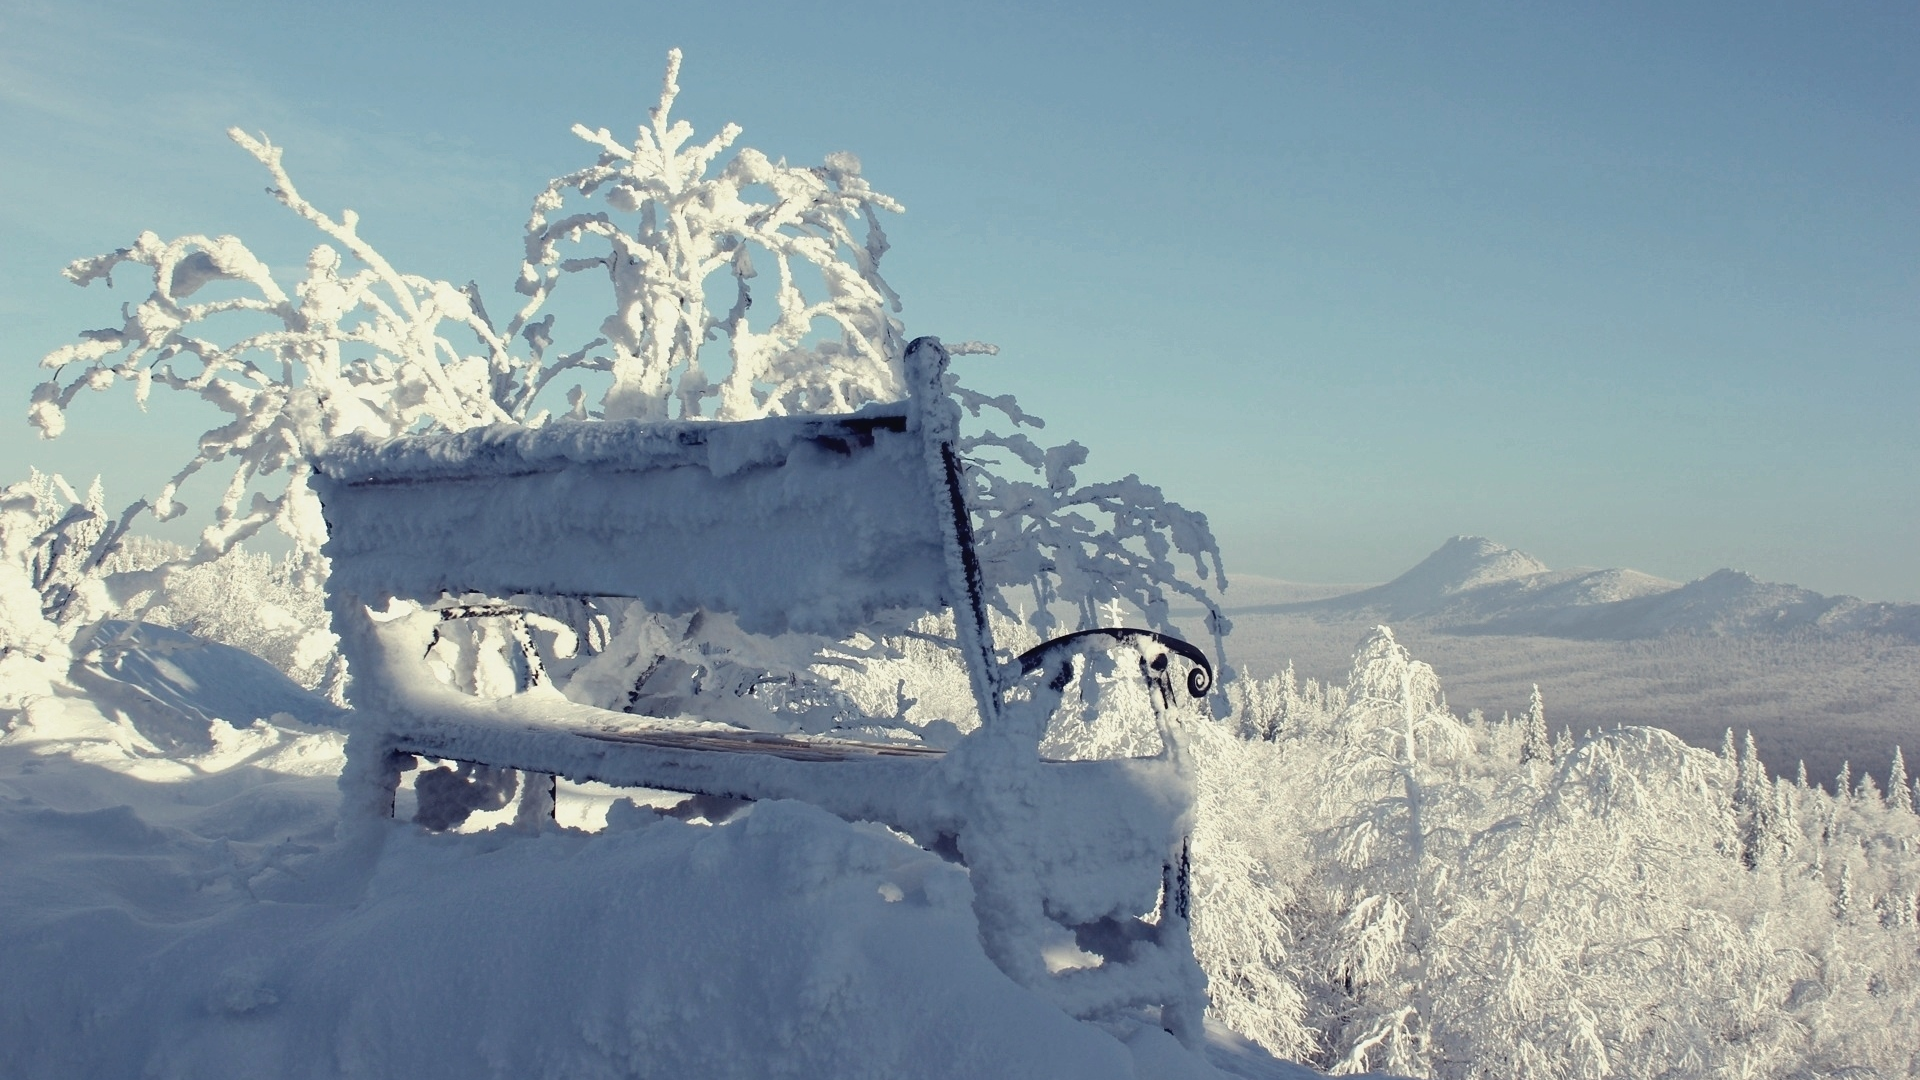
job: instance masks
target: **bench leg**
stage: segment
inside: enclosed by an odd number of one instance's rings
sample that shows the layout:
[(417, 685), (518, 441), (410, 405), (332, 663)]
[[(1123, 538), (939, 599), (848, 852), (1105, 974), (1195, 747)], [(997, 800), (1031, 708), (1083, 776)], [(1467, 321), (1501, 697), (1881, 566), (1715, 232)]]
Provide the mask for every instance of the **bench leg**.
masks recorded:
[(556, 799), (557, 777), (550, 774), (523, 771), (520, 778), (522, 787), (514, 826), (525, 830), (534, 831), (553, 827), (556, 822)]
[(343, 816), (355, 819), (390, 819), (394, 816), (396, 793), (402, 773), (412, 766), (411, 755), (395, 750), (386, 740), (367, 732), (355, 732), (348, 740), (345, 765), (340, 780), (343, 796)]
[(1207, 1005), (1206, 978), (1193, 956), (1191, 940), (1191, 877), (1190, 840), (1183, 840), (1177, 855), (1163, 870), (1162, 909), (1156, 935), (1158, 943), (1171, 957), (1175, 968), (1169, 999), (1161, 1005), (1161, 1024), (1188, 1048), (1198, 1048), (1204, 1038), (1204, 1016)]

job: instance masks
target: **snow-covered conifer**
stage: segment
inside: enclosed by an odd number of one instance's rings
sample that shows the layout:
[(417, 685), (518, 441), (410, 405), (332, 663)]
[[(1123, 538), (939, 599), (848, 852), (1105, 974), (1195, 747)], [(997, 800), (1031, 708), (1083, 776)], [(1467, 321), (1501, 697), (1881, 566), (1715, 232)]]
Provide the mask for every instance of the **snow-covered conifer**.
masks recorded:
[(1854, 795), (1856, 800), (1865, 806), (1877, 808), (1884, 805), (1884, 800), (1878, 783), (1869, 771), (1863, 770), (1855, 786)]
[(1352, 800), (1325, 835), (1339, 883), (1340, 910), (1326, 963), (1344, 994), (1348, 1019), (1331, 1048), (1336, 1070), (1357, 1071), (1373, 1068), (1412, 1072), (1424, 1069), (1432, 1047), (1435, 1008), (1431, 995), (1433, 943), (1454, 882), (1448, 869), (1467, 838), (1453, 826), (1451, 810), (1469, 796), (1449, 767), (1474, 747), (1470, 731), (1446, 711), (1438, 677), (1430, 666), (1415, 660), (1383, 625), (1362, 640), (1348, 680), (1346, 707), (1337, 722), (1332, 787)]
[(1534, 761), (1542, 761), (1549, 765), (1554, 763), (1551, 739), (1545, 717), (1543, 699), (1537, 682), (1532, 688), (1527, 716), (1523, 721), (1523, 734), (1520, 751), (1520, 762), (1524, 764)]
[(1915, 813), (1915, 803), (1913, 789), (1908, 775), (1902, 747), (1896, 746), (1889, 772), (1888, 791), (1888, 803), (1894, 810), (1910, 814)]
[(1750, 870), (1758, 867), (1763, 858), (1781, 845), (1775, 814), (1773, 788), (1758, 754), (1751, 730), (1746, 733), (1739, 755), (1732, 799), (1741, 862)]

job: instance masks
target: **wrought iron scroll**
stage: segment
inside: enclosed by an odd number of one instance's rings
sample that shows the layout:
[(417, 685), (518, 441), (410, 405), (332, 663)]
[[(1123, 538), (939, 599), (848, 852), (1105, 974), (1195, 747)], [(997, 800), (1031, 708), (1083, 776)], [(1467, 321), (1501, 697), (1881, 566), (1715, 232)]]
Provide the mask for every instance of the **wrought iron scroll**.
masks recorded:
[(1171, 705), (1171, 686), (1167, 676), (1168, 652), (1179, 655), (1191, 664), (1185, 680), (1187, 690), (1195, 699), (1205, 697), (1213, 685), (1213, 671), (1207, 656), (1195, 646), (1181, 639), (1154, 631), (1127, 627), (1113, 627), (1084, 630), (1055, 638), (1023, 653), (1015, 661), (1022, 676), (1050, 668), (1050, 685), (1057, 690), (1063, 688), (1072, 675), (1071, 658), (1093, 644), (1107, 649), (1121, 644), (1149, 642), (1167, 651), (1145, 659), (1149, 680), (1160, 686), (1167, 705)]

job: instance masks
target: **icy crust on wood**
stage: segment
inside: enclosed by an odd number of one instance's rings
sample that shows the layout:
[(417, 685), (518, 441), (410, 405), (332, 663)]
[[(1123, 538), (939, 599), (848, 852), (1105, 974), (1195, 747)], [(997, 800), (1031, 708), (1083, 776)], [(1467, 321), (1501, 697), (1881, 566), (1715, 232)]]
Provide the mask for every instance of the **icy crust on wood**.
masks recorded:
[(752, 466), (783, 466), (800, 443), (819, 443), (847, 453), (848, 444), (871, 448), (877, 431), (898, 434), (907, 430), (908, 403), (901, 401), (834, 416), (785, 416), (738, 422), (692, 421), (554, 421), (537, 427), (498, 423), (457, 433), (381, 438), (358, 432), (334, 440), (318, 458), (322, 474), (338, 482), (357, 484), (548, 472), (572, 465), (622, 470), (645, 470), (694, 465), (722, 477)]
[(917, 435), (908, 432), (903, 404), (841, 417), (774, 418), (736, 423), (559, 422), (536, 428), (500, 425), (453, 435), (342, 439), (320, 460), (315, 482), (326, 508), (334, 589), (370, 598), (388, 595), (424, 599), (467, 593), (617, 596), (637, 598), (657, 612), (728, 611), (751, 633), (806, 632), (845, 636), (871, 625), (875, 612), (892, 608), (938, 610), (945, 602), (948, 568)]

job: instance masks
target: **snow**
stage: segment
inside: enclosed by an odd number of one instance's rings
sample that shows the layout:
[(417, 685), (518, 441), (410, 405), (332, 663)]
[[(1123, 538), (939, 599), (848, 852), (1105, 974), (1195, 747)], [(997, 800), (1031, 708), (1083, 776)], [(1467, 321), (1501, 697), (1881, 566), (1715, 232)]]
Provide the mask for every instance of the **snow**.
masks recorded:
[[(1083, 1024), (1007, 978), (982, 951), (968, 872), (875, 825), (850, 824), (808, 804), (764, 800), (720, 826), (693, 825), (621, 801), (600, 834), (557, 829), (436, 835), (395, 823), (374, 850), (336, 840), (341, 735), (288, 722), (209, 723), (206, 751), (162, 750), (138, 730), (145, 721), (71, 692), (32, 698), (0, 738), (0, 971), (0, 1041), (9, 1077), (266, 1075), (270, 1076), (1211, 1077), (1223, 1075), (1148, 1023)], [(1208, 1045), (1231, 1076), (1305, 1077), (1222, 1031)], [(213, 686), (221, 653), (214, 650), (199, 669)], [(184, 690), (182, 705), (203, 711), (208, 702)]]
[(322, 460), (314, 482), (328, 514), (334, 590), (370, 598), (391, 595), (428, 599), (447, 593), (625, 596), (643, 600), (653, 612), (726, 611), (757, 634), (799, 630), (845, 636), (871, 625), (877, 609), (938, 610), (946, 591), (946, 564), (916, 435), (904, 432), (904, 415), (875, 410), (836, 420), (778, 417), (735, 423), (555, 422), (536, 428), (500, 425), (449, 435), (380, 440), (354, 436), (337, 441)]
[(1411, 570), (1385, 585), (1293, 604), (1261, 605), (1261, 609), (1330, 617), (1348, 616), (1413, 620), (1454, 633), (1548, 636), (1585, 640), (1640, 640), (1675, 634), (1730, 636), (1802, 632), (1827, 636), (1873, 632), (1920, 643), (1920, 605), (1872, 603), (1845, 596), (1829, 597), (1796, 586), (1762, 582), (1741, 571), (1725, 569), (1684, 585), (1627, 569), (1553, 571), (1535, 558), (1482, 537), (1453, 537)]
[(204, 738), (210, 722), (223, 717), (279, 717), (311, 725), (340, 726), (347, 711), (295, 684), (277, 668), (246, 651), (164, 627), (106, 619), (92, 632), (82, 650), (83, 662), (73, 675), (103, 698), (132, 691), (141, 699), (124, 707), (151, 713), (150, 727), (175, 729), (173, 738), (186, 745)]
[[(161, 740), (223, 683), (220, 650), (208, 650), (168, 711), (129, 685), (116, 696), (43, 671), (39, 692), (14, 678), (0, 756), (0, 1045), (7, 1075), (834, 1076), (1307, 1077), (1210, 1020), (1194, 1054), (1137, 1009), (1087, 1024), (1005, 971), (979, 890), (1007, 890), (1006, 866), (1074, 873), (1069, 838), (1030, 828), (1058, 810), (1035, 805), (998, 850), (968, 851), (969, 870), (877, 824), (847, 821), (807, 802), (679, 806), (665, 793), (564, 792), (561, 821), (584, 825), (433, 834), (397, 822), (340, 831), (341, 732), (290, 720), (209, 722), (199, 743)], [(1464, 1076), (1477, 1063), (1515, 1062), (1515, 1075), (1699, 1075), (1747, 1059), (1758, 1076), (1833, 1074), (1860, 1062), (1900, 1076), (1916, 1061), (1896, 1034), (1914, 1015), (1912, 809), (1861, 784), (1849, 799), (1761, 779), (1751, 748), (1735, 763), (1646, 728), (1609, 730), (1554, 746), (1552, 762), (1516, 758), (1520, 725), (1450, 716), (1435, 673), (1378, 630), (1342, 686), (1238, 684), (1238, 725), (1277, 715), (1271, 739), (1204, 722), (1162, 734), (1197, 763), (1195, 944), (1212, 979), (1214, 1013), (1267, 1046), (1333, 1065)], [(1059, 791), (1033, 771), (1135, 763), (970, 769), (1022, 798)], [(1048, 966), (1072, 977), (1091, 957), (1070, 936), (1047, 943)], [(235, 677), (225, 691), (238, 717), (263, 710), (237, 688), (273, 685)], [(1007, 743), (964, 740), (943, 762), (1006, 752)], [(1050, 706), (1006, 710), (1015, 729), (1035, 726)], [(144, 678), (149, 668), (122, 664), (94, 676)], [(1021, 800), (987, 796), (981, 808), (1015, 814)]]

